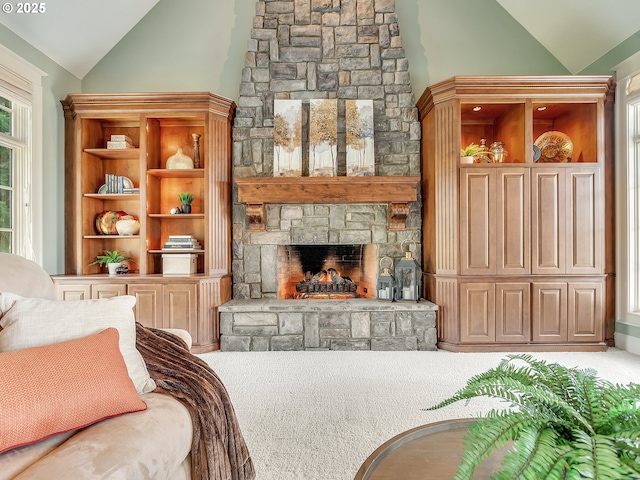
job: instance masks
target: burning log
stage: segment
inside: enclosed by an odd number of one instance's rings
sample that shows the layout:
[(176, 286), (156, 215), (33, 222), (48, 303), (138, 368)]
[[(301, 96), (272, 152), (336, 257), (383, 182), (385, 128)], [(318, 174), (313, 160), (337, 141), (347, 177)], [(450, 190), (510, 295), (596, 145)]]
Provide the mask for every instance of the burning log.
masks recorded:
[(339, 293), (349, 293), (353, 296), (357, 296), (357, 285), (348, 277), (343, 277), (332, 267), (327, 270), (323, 270), (315, 274), (308, 272), (305, 275), (305, 279), (300, 281), (296, 286), (296, 292), (306, 294), (319, 294), (336, 292)]

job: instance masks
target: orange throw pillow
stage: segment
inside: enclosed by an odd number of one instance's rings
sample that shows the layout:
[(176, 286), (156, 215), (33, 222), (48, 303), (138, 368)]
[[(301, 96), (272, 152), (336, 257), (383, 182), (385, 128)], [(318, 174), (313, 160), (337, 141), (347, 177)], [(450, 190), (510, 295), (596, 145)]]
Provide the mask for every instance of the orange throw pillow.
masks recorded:
[(0, 452), (35, 442), (56, 434), (81, 428), (110, 417), (146, 409), (146, 404), (141, 400), (129, 375), (119, 348), (119, 335), (116, 328), (108, 328), (100, 333), (75, 340), (0, 354)]

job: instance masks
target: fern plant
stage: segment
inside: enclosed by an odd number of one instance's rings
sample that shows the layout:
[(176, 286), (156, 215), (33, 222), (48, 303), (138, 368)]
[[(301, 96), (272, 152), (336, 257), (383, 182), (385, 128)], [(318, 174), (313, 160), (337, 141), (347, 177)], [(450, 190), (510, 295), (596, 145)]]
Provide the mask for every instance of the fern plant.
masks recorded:
[(613, 384), (598, 377), (596, 370), (567, 368), (556, 363), (547, 364), (526, 354), (510, 354), (497, 367), (471, 378), (466, 385), (451, 397), (427, 410), (438, 409), (458, 401), (484, 396), (500, 399), (510, 403), (511, 407), (504, 410), (493, 410), (485, 417), (479, 419), (468, 429), (462, 461), (455, 476), (456, 480), (471, 479), (476, 466), (494, 451), (505, 446), (509, 440), (514, 442), (492, 480), (584, 479), (605, 480), (617, 479), (640, 480), (640, 386), (635, 384), (623, 385)]

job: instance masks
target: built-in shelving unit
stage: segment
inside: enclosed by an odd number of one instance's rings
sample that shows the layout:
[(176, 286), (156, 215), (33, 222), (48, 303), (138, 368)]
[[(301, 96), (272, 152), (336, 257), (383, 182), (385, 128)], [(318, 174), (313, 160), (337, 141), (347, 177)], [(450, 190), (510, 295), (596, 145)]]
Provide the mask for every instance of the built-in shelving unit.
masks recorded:
[[(189, 93), (111, 94), (72, 94), (62, 102), (66, 123), (66, 143), (65, 212), (66, 242), (65, 275), (56, 277), (60, 298), (84, 298), (126, 293), (138, 296), (137, 316), (142, 323), (157, 327), (180, 327), (189, 330), (194, 338), (194, 351), (207, 351), (218, 347), (216, 307), (231, 298), (231, 256), (230, 252), (231, 170), (230, 160), (231, 122), (235, 106), (232, 101), (207, 92)], [(103, 211), (126, 212), (140, 221), (139, 235), (101, 235), (95, 227), (95, 217)], [(105, 250), (121, 250), (132, 258), (131, 273), (112, 278), (91, 262)], [(163, 255), (188, 252), (197, 256), (197, 274), (180, 276), (163, 276)], [(201, 167), (186, 169), (167, 169), (167, 159), (181, 149), (186, 156), (195, 157), (194, 134), (199, 135)], [(107, 173), (125, 177), (140, 193), (100, 193)], [(193, 235), (203, 247), (192, 250), (168, 251), (162, 247), (171, 235)], [(177, 195), (182, 192), (193, 193), (192, 214), (170, 214), (172, 208), (181, 206)], [(132, 148), (120, 149), (105, 148), (112, 135), (124, 135), (130, 140)], [(174, 284), (181, 284), (185, 288), (177, 289)]]

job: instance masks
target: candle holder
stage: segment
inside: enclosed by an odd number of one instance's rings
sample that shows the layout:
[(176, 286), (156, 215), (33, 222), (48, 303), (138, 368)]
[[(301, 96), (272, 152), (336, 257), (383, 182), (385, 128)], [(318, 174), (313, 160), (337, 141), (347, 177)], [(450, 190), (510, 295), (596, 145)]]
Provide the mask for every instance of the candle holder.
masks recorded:
[(200, 139), (201, 135), (196, 133), (193, 133), (192, 135), (194, 143), (194, 168), (201, 168), (200, 163), (201, 165), (200, 156)]
[[(395, 279), (391, 272), (393, 265), (393, 260), (390, 258), (385, 256), (380, 259), (380, 267), (382, 271), (380, 272), (377, 283), (377, 299), (395, 301)], [(383, 262), (386, 259), (389, 263), (388, 267), (383, 266)]]
[[(404, 258), (399, 261), (396, 265), (395, 271), (396, 291), (396, 300), (413, 301), (418, 302), (420, 298), (420, 289), (422, 273), (420, 267), (417, 262), (413, 257), (410, 249), (408, 249)], [(406, 241), (402, 241), (401, 248), (403, 248)], [(412, 241), (415, 250), (416, 243)]]

